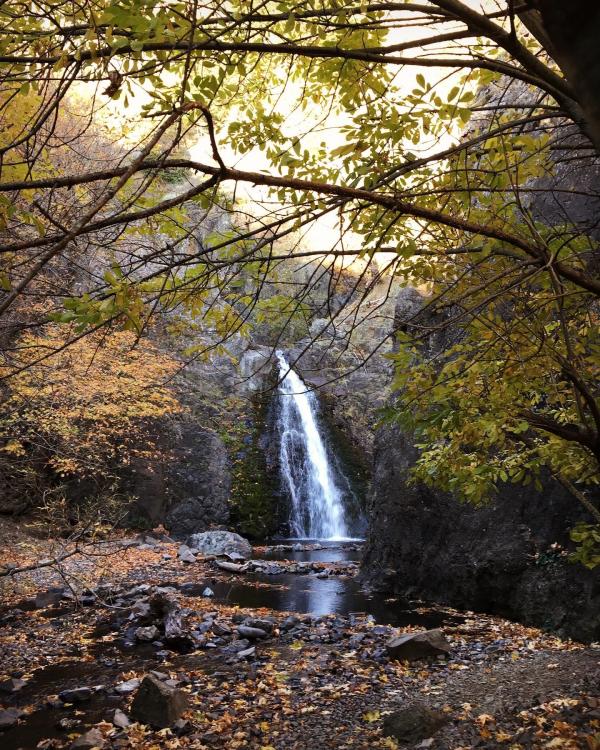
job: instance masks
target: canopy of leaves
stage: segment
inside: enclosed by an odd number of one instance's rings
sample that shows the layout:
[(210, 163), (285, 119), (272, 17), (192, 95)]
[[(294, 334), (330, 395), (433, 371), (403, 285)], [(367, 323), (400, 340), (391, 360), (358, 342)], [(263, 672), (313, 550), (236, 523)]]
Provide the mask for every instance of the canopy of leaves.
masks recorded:
[[(248, 331), (247, 324), (268, 282), (283, 262), (300, 257), (378, 259), (376, 279), (423, 288), (431, 309), (452, 311), (442, 322), (407, 328), (395, 357), (401, 394), (396, 414), (417, 428), (423, 451), (417, 475), (479, 502), (501, 481), (535, 481), (544, 467), (569, 486), (597, 520), (599, 515), (585, 488), (597, 483), (600, 451), (600, 412), (598, 404), (598, 254), (593, 223), (569, 211), (564, 195), (578, 192), (595, 207), (599, 195), (593, 180), (561, 181), (565, 165), (576, 163), (580, 175), (595, 175), (598, 142), (593, 108), (561, 68), (564, 59), (547, 40), (543, 14), (515, 16), (512, 2), (479, 11), (456, 0), (350, 4), (320, 0), (254, 3), (244, 1), (158, 4), (146, 0), (88, 0), (80, 4), (4, 4), (0, 9), (2, 219), (0, 320), (7, 321), (10, 368), (28, 339), (10, 337), (30, 320), (24, 300), (32, 293), (45, 300), (36, 322), (70, 322), (79, 335), (111, 325), (141, 332), (156, 311), (179, 310), (216, 332), (222, 341)], [(300, 232), (326, 214), (335, 217), (338, 237), (307, 249), (297, 244)], [(206, 244), (196, 241), (197, 230), (219, 207), (235, 214), (232, 232), (219, 232)], [(428, 336), (439, 329), (459, 326), (462, 335), (433, 359), (423, 356)], [(284, 326), (289, 306), (303, 310), (305, 287), (271, 303)], [(92, 160), (78, 157), (81, 140), (95, 128), (106, 145)], [(238, 200), (241, 187), (252, 186), (254, 204)], [(555, 205), (552, 220), (543, 217), (539, 200)], [(204, 156), (185, 150), (202, 142)]]

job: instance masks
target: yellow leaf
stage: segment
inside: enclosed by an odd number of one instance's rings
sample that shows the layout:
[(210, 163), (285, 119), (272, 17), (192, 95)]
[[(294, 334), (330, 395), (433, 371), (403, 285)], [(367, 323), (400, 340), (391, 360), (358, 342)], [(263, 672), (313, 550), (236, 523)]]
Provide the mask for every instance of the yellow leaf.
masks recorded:
[(381, 715), (379, 711), (370, 711), (363, 714), (362, 719), (370, 724), (379, 720)]

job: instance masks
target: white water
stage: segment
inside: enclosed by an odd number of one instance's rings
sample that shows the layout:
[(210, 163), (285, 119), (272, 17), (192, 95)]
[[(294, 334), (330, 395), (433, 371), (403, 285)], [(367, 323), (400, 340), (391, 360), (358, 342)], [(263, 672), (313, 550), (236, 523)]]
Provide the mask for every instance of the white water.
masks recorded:
[(277, 356), (281, 381), (279, 386), (280, 404), (279, 422), (280, 442), (280, 466), (284, 485), (290, 496), (291, 508), (290, 523), (293, 537), (338, 540), (348, 539), (348, 531), (345, 519), (342, 493), (336, 482), (329, 458), (316, 419), (316, 397), (287, 363), (282, 353), (278, 351)]

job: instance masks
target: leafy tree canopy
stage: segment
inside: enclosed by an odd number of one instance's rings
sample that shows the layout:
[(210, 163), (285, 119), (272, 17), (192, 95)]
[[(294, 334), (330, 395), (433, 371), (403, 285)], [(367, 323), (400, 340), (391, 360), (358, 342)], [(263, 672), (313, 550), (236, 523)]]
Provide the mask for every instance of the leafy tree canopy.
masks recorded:
[[(378, 277), (421, 288), (438, 320), (405, 325), (395, 358), (401, 395), (393, 414), (416, 427), (423, 450), (418, 475), (478, 502), (501, 481), (536, 481), (543, 466), (568, 487), (598, 522), (600, 517), (587, 488), (597, 482), (600, 453), (600, 409), (598, 405), (598, 254), (593, 221), (571, 212), (564, 196), (577, 192), (595, 205), (594, 173), (600, 136), (594, 69), (589, 63), (598, 18), (580, 2), (570, 3), (567, 17), (556, 2), (466, 4), (457, 0), (352, 4), (323, 0), (299, 2), (171, 2), (87, 0), (75, 5), (69, 2), (5, 3), (0, 9), (2, 263), (0, 313), (6, 333), (50, 319), (64, 324), (73, 337), (111, 325), (140, 332), (156, 310), (178, 309), (205, 321), (223, 340), (245, 329), (266, 281), (292, 257), (378, 258)], [(340, 238), (330, 246), (298, 250), (292, 245), (303, 228), (328, 213), (336, 217)], [(194, 231), (217, 206), (237, 214), (233, 232), (217, 233), (208, 244), (194, 242)], [(423, 343), (432, 332), (459, 327), (462, 334), (433, 360), (423, 356)], [(31, 365), (22, 355), (23, 340), (18, 338), (7, 354), (11, 374)], [(251, 205), (238, 200), (244, 186), (260, 189)], [(575, 184), (563, 179), (568, 164), (577, 167)], [(290, 309), (303, 304), (305, 287), (292, 296)], [(553, 204), (552, 220), (541, 219), (543, 202)], [(200, 142), (207, 144), (204, 158), (193, 147)]]

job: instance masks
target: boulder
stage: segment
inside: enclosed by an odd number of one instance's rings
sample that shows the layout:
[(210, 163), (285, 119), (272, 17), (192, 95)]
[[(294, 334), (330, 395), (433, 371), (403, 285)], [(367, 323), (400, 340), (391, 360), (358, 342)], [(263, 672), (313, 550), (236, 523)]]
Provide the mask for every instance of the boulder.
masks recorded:
[(136, 721), (157, 728), (163, 728), (172, 726), (186, 709), (188, 704), (187, 696), (181, 691), (160, 681), (151, 675), (145, 675), (131, 705), (131, 715)]
[(93, 748), (104, 748), (106, 744), (106, 741), (98, 728), (93, 728), (76, 738), (70, 746), (71, 750), (90, 750)]
[(450, 721), (448, 717), (440, 712), (434, 711), (420, 704), (416, 703), (396, 711), (384, 718), (383, 727), (384, 736), (393, 737), (402, 744), (411, 745), (431, 737), (443, 726)]
[(236, 533), (222, 530), (220, 531), (210, 531), (194, 534), (188, 539), (188, 546), (205, 555), (238, 555), (244, 559), (250, 559), (252, 552), (252, 547), (248, 541)]
[(431, 630), (414, 633), (406, 633), (402, 635), (394, 637), (387, 642), (386, 647), (389, 658), (404, 661), (411, 661), (448, 654), (450, 650), (450, 646), (443, 633), (439, 629)]

